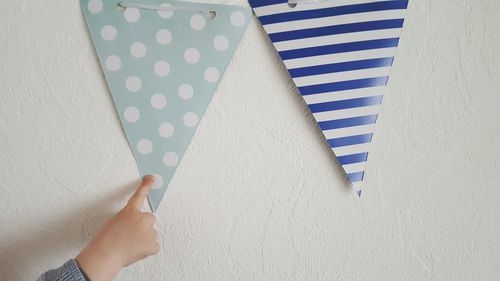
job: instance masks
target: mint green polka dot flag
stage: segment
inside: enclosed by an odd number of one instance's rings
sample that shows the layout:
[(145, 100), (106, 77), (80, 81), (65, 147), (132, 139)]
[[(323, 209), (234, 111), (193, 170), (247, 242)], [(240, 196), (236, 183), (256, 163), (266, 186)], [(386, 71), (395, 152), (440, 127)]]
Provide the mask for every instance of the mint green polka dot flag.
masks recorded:
[(153, 174), (156, 178), (155, 184), (148, 197), (153, 210), (157, 209), (171, 179), (196, 130), (199, 123), (219, 83), (248, 24), (251, 14), (250, 8), (231, 5), (205, 4), (179, 1), (147, 0), (121, 1), (115, 0), (81, 0), (82, 9), (108, 85), (113, 97), (117, 111), (141, 175)]

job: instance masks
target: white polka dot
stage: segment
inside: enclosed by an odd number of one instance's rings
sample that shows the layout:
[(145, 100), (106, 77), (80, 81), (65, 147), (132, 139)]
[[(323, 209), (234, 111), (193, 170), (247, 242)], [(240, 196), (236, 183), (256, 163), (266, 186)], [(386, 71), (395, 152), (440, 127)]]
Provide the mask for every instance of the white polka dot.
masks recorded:
[(188, 63), (193, 64), (197, 63), (200, 59), (200, 54), (198, 50), (194, 48), (190, 48), (185, 51), (184, 56), (185, 59)]
[(112, 25), (105, 25), (101, 30), (101, 35), (104, 40), (111, 41), (115, 39), (117, 35), (117, 31), (115, 27)]
[(195, 15), (191, 17), (190, 22), (191, 27), (196, 30), (200, 30), (204, 28), (206, 24), (205, 18), (201, 15)]
[(140, 90), (142, 86), (142, 83), (140, 79), (136, 76), (131, 76), (126, 79), (126, 87), (129, 91), (134, 92), (136, 92)]
[(198, 116), (194, 113), (192, 112), (188, 112), (184, 114), (183, 119), (184, 124), (188, 127), (194, 127), (198, 124), (199, 120)]
[(174, 127), (171, 123), (165, 122), (160, 125), (158, 129), (159, 134), (164, 138), (169, 138), (173, 136), (175, 132), (175, 128)]
[(87, 7), (90, 12), (94, 14), (101, 12), (103, 8), (103, 4), (101, 0), (90, 0), (88, 3)]
[(124, 16), (127, 21), (132, 23), (137, 22), (140, 18), (140, 11), (136, 8), (126, 8), (124, 12)]
[(230, 20), (232, 24), (233, 25), (237, 27), (241, 27), (245, 22), (245, 15), (240, 11), (235, 11), (231, 13)]
[(132, 55), (133, 56), (137, 58), (141, 58), (145, 56), (147, 52), (147, 49), (145, 45), (141, 42), (136, 42), (132, 44), (130, 48), (130, 52)]
[(132, 106), (125, 109), (124, 113), (124, 117), (126, 121), (133, 123), (139, 120), (140, 116), (140, 114), (139, 110), (135, 107)]
[[(159, 16), (162, 18), (166, 19), (171, 18), (174, 12), (170, 10), (164, 10), (162, 11), (158, 11)], [(159, 6), (166, 8), (170, 8), (172, 7), (171, 5), (167, 3), (164, 3)]]
[(178, 89), (178, 96), (184, 100), (188, 100), (192, 98), (194, 93), (193, 87), (191, 85), (187, 84), (182, 84)]
[(213, 83), (218, 81), (220, 77), (219, 71), (214, 67), (208, 67), (205, 71), (204, 73), (204, 77), (207, 82)]
[(116, 71), (120, 69), (122, 64), (121, 65), (121, 60), (118, 56), (114, 55), (111, 55), (107, 57), (105, 61), (106, 68), (111, 71)]
[(167, 101), (164, 95), (160, 94), (154, 94), (151, 98), (150, 102), (151, 102), (152, 107), (156, 109), (163, 109), (167, 105)]
[(163, 159), (164, 164), (168, 167), (172, 167), (176, 166), (179, 160), (179, 159), (178, 155), (174, 152), (168, 152), (164, 154)]
[(154, 70), (157, 75), (161, 77), (167, 76), (169, 74), (170, 70), (170, 65), (165, 61), (159, 61), (155, 63)]
[(216, 50), (221, 51), (227, 50), (229, 46), (229, 42), (227, 37), (223, 35), (218, 35), (220, 36), (216, 36), (213, 41), (213, 45)]
[(137, 144), (137, 150), (142, 154), (148, 154), (152, 152), (153, 148), (153, 144), (150, 140), (146, 139), (141, 139)]
[(159, 44), (165, 45), (170, 43), (172, 39), (172, 35), (170, 31), (166, 29), (160, 29), (156, 34), (156, 40), (157, 40)]
[(157, 174), (152, 174), (153, 177), (154, 175), (155, 180), (153, 185), (152, 188), (153, 189), (157, 190), (162, 188), (164, 183), (163, 177)]

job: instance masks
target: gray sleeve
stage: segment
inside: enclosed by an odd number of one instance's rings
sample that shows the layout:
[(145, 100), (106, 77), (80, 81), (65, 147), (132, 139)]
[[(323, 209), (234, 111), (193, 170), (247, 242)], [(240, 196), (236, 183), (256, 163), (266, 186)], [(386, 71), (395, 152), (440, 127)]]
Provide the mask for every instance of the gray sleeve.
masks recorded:
[(74, 259), (72, 259), (67, 261), (64, 265), (56, 269), (50, 270), (41, 275), (36, 281), (87, 281), (86, 277), (84, 277), (84, 273), (80, 271), (80, 270)]

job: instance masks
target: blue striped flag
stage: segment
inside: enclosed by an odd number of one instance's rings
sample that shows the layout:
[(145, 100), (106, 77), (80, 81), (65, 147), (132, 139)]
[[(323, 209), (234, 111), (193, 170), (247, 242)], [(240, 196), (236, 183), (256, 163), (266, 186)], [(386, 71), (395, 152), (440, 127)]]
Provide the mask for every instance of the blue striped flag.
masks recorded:
[(250, 0), (251, 5), (288, 70), (290, 75), (307, 104), (358, 196), (361, 196), (361, 183), (363, 182), (368, 154), (383, 96), (398, 44), (408, 0), (353, 0), (319, 1), (294, 5), (288, 4), (288, 0)]

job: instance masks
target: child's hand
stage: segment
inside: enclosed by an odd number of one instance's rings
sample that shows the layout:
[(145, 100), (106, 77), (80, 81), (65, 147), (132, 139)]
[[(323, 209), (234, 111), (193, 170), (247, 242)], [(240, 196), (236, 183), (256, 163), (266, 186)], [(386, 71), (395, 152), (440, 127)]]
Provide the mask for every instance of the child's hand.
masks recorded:
[(154, 183), (154, 176), (146, 176), (134, 195), (130, 198), (127, 205), (118, 213), (110, 219), (100, 231), (95, 238), (75, 259), (79, 266), (92, 281), (99, 281), (112, 280), (121, 268), (129, 265), (159, 252), (160, 247), (157, 241), (157, 233), (153, 226), (155, 222), (154, 214), (141, 212), (140, 208), (143, 204), (149, 191)]

